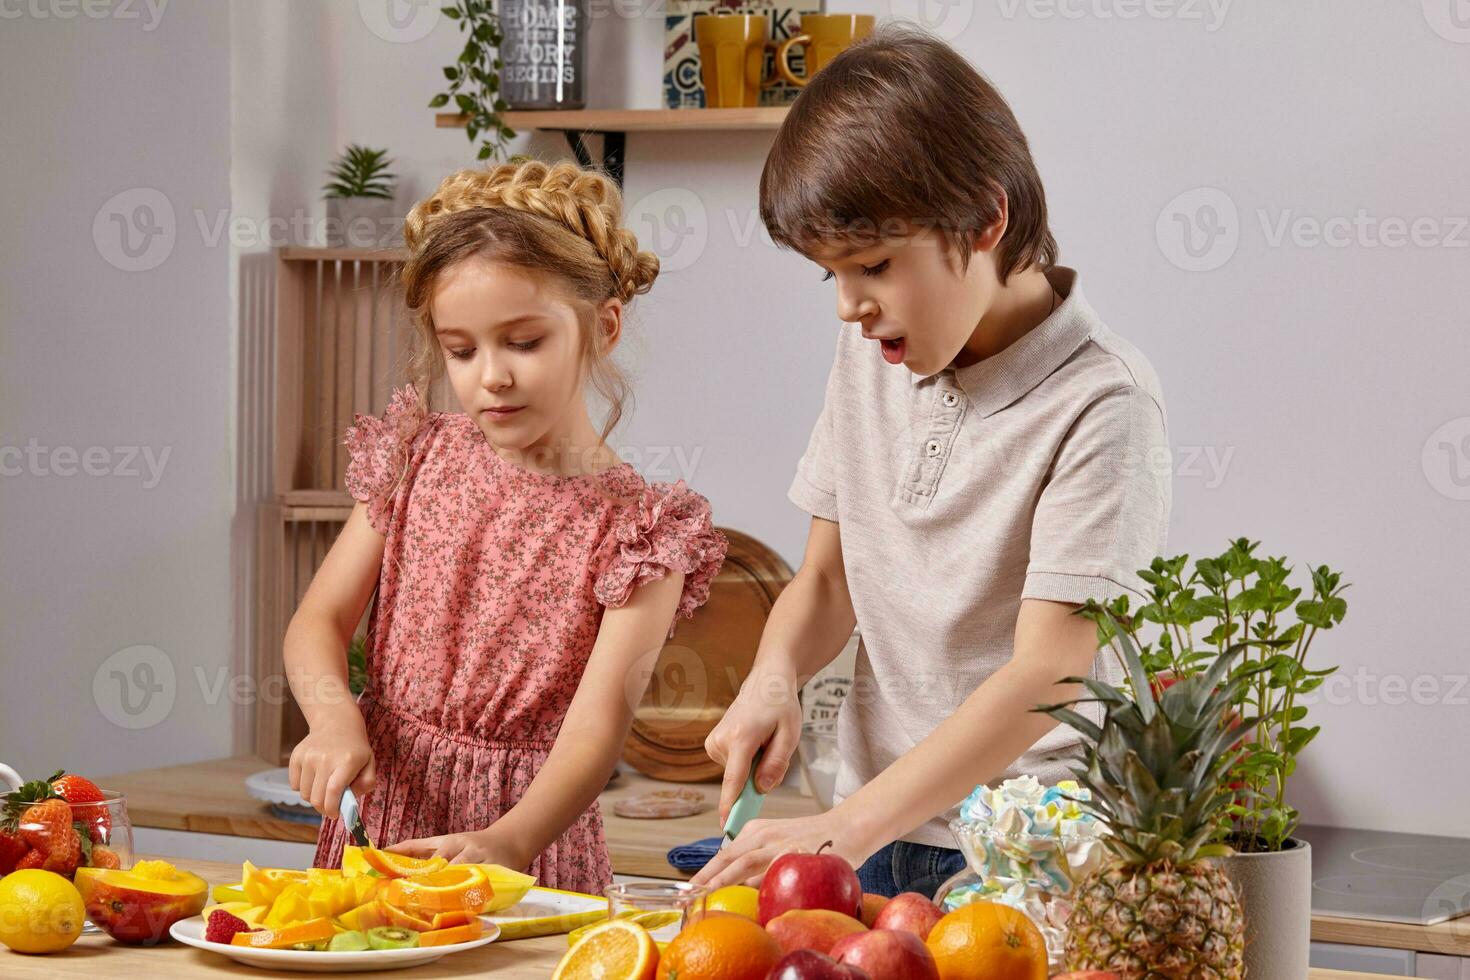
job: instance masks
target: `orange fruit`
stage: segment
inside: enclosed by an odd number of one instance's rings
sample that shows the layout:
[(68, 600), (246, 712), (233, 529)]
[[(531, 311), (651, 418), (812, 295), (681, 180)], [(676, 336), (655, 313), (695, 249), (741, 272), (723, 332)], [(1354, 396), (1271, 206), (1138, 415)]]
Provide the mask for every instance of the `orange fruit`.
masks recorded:
[(926, 943), (936, 962), (941, 980), (968, 980), (975, 977), (984, 977), (988, 980), (1045, 980), (1048, 976), (1048, 957), (1044, 939), (1039, 930), (1024, 913), (1011, 907), (984, 901), (979, 901), (961, 907), (943, 917), (931, 930)]
[(726, 913), (705, 915), (681, 931), (665, 948), (659, 962), (658, 980), (763, 980), (783, 955), (781, 947), (759, 924), (742, 916)]
[(650, 934), (640, 926), (623, 919), (616, 919), (604, 923), (589, 931), (578, 944), (568, 950), (556, 968), (551, 980), (653, 980), (660, 963), (659, 952)]
[(444, 869), (449, 864), (444, 857), (419, 858), (374, 848), (362, 848), (359, 855), (354, 854), (350, 862), (344, 848), (344, 870), (350, 865), (356, 867), (358, 858), (369, 867), (390, 878), (395, 878), (430, 873)]
[(331, 920), (324, 917), (291, 924), (277, 929), (236, 933), (231, 940), (231, 944), (261, 948), (282, 949), (299, 943), (318, 942), (329, 939), (337, 932)]
[(493, 889), (483, 870), (473, 865), (456, 865), (429, 873), (394, 879), (388, 883), (383, 895), (388, 904), (422, 918), (431, 918), (438, 912), (467, 911), (478, 912), (489, 903), (493, 895)]
[(80, 934), (85, 917), (85, 907), (78, 889), (61, 875), (41, 869), (22, 869), (0, 878), (0, 943), (18, 952), (35, 954), (56, 952), (71, 946)]
[(483, 933), (483, 922), (477, 917), (466, 923), (462, 923), (449, 927), (420, 933), (420, 946), (425, 947), (456, 944), (480, 938)]

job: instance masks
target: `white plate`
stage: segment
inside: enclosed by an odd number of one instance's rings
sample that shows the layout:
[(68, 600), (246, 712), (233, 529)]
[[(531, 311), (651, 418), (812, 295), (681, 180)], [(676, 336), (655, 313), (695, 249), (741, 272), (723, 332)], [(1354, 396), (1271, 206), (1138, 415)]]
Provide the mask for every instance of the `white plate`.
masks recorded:
[(506, 940), (511, 940), (566, 933), (583, 925), (607, 918), (608, 898), (542, 887), (533, 887), (521, 902), (500, 912), (484, 916), (487, 920), (495, 923)]
[(480, 947), (495, 941), (500, 935), (499, 926), (482, 916), (486, 931), (480, 938), (469, 942), (434, 947), (350, 952), (326, 952), (262, 949), (211, 942), (203, 939), (206, 923), (202, 917), (197, 916), (173, 923), (170, 933), (175, 939), (187, 945), (221, 954), (239, 962), (260, 968), (320, 973), (393, 970), (428, 964), (446, 955)]

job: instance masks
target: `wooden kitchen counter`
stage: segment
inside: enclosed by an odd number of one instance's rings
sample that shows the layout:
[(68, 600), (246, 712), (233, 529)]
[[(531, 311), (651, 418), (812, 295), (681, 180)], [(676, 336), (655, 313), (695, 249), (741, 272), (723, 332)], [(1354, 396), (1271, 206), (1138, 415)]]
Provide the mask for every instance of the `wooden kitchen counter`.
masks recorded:
[[(243, 784), (246, 776), (272, 767), (260, 758), (248, 756), (139, 771), (98, 779), (107, 789), (124, 792), (133, 826), (229, 835), (314, 844), (317, 838), (316, 826), (280, 819), (264, 804), (249, 797)], [(607, 841), (614, 871), (620, 874), (668, 878), (687, 877), (667, 864), (666, 855), (670, 847), (721, 834), (717, 813), (719, 784), (680, 784), (657, 781), (635, 773), (623, 773), (600, 797)], [(693, 817), (664, 820), (631, 820), (613, 814), (614, 801), (654, 790), (671, 788), (691, 789), (706, 795), (710, 809)], [(819, 812), (818, 802), (787, 786), (770, 794), (762, 811), (762, 817), (791, 817)]]
[[(264, 805), (245, 794), (245, 776), (272, 767), (261, 759), (249, 756), (132, 772), (99, 780), (106, 788), (125, 792), (133, 826), (315, 843), (316, 827), (279, 819)], [(688, 877), (666, 864), (668, 848), (718, 834), (718, 784), (678, 784), (655, 781), (639, 774), (625, 773), (601, 796), (607, 841), (614, 871), (620, 874), (667, 878)], [(1431, 927), (1314, 915), (1311, 936), (1316, 941), (1406, 949), (1451, 956), (1470, 957), (1470, 915)], [(658, 788), (693, 788), (708, 795), (712, 808), (694, 817), (660, 821), (630, 820), (612, 813), (612, 802)], [(770, 795), (761, 816), (784, 817), (818, 812), (817, 802), (783, 786)]]
[[(0, 975), (13, 980), (48, 980), (60, 978), (94, 980), (98, 977), (123, 977), (146, 976), (153, 980), (168, 980), (175, 977), (212, 977), (295, 976), (303, 974), (279, 974), (240, 964), (219, 955), (169, 941), (152, 948), (125, 946), (102, 934), (82, 937), (69, 950), (45, 956), (28, 956), (0, 948)], [(487, 974), (512, 980), (548, 980), (568, 945), (564, 935), (497, 943), (445, 957), (434, 964), (386, 973), (331, 974), (336, 977), (375, 977), (432, 978)], [(239, 864), (166, 858), (177, 866), (195, 872), (213, 884), (235, 881), (239, 874)], [(1309, 980), (1378, 980), (1367, 974), (1312, 969)]]

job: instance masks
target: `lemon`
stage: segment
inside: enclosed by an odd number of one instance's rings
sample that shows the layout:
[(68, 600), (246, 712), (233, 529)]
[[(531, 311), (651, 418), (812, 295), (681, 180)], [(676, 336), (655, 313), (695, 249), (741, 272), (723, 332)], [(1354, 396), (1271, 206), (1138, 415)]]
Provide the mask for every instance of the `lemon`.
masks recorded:
[(740, 915), (753, 920), (758, 920), (758, 889), (745, 885), (732, 885), (718, 889), (709, 895), (706, 901), (706, 909), (712, 911), (724, 911)]
[(72, 945), (80, 934), (84, 923), (85, 909), (80, 893), (70, 881), (53, 872), (36, 869), (26, 869), (4, 876), (0, 881), (0, 943), (20, 953), (50, 953), (65, 949)]

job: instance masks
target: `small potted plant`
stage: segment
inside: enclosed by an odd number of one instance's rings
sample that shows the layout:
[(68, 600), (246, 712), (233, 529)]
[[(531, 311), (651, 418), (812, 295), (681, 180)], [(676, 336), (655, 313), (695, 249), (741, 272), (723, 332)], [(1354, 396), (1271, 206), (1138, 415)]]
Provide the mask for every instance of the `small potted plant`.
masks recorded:
[(391, 163), (386, 150), (351, 144), (333, 163), (328, 173), (330, 180), (325, 186), (327, 209), (327, 245), (335, 247), (379, 248), (392, 244), (400, 230), (401, 218), (394, 206), (394, 174), (387, 170)]
[(1140, 574), (1150, 587), (1149, 601), (1133, 611), (1126, 595), (1106, 604), (1092, 600), (1078, 611), (1098, 624), (1099, 641), (1121, 655), (1120, 630), (1139, 652), (1147, 682), (1155, 693), (1207, 672), (1232, 649), (1245, 651), (1226, 676), (1227, 682), (1248, 677), (1248, 683), (1220, 685), (1233, 692), (1229, 725), (1246, 725), (1241, 751), (1224, 778), (1222, 792), (1230, 796), (1212, 838), (1234, 852), (1221, 863), (1240, 891), (1247, 914), (1247, 976), (1306, 976), (1310, 933), (1311, 859), (1308, 843), (1292, 837), (1300, 816), (1287, 800), (1287, 786), (1300, 754), (1320, 730), (1307, 722), (1303, 697), (1319, 687), (1337, 667), (1309, 669), (1306, 656), (1317, 634), (1341, 623), (1347, 611), (1340, 574), (1324, 565), (1310, 570), (1311, 593), (1289, 581), (1293, 570), (1284, 557), (1256, 557), (1258, 543), (1240, 537), (1218, 556), (1199, 559), (1188, 571), (1188, 555), (1156, 559)]

